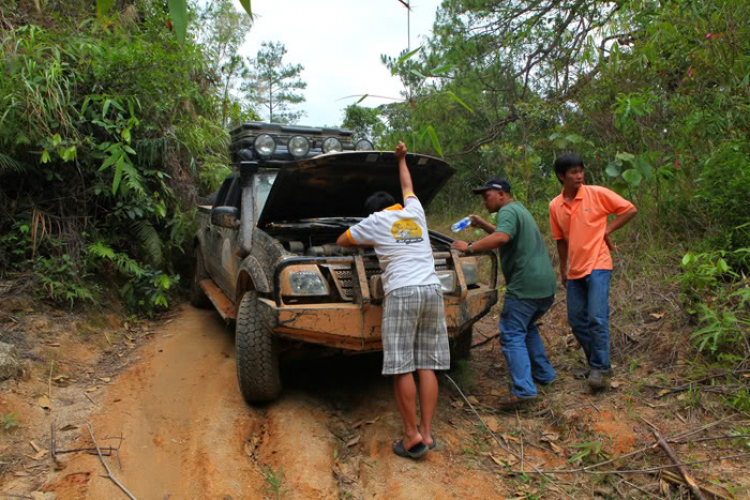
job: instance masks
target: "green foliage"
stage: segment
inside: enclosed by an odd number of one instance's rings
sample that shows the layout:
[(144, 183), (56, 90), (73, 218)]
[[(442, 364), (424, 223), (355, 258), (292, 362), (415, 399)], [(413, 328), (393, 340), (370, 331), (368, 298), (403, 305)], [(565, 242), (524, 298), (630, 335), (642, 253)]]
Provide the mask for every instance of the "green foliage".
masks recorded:
[[(476, 210), (477, 202), (468, 195), (468, 189), (493, 176), (509, 178), (515, 198), (523, 202), (541, 223), (547, 220), (547, 204), (560, 190), (551, 168), (557, 155), (574, 150), (585, 159), (587, 183), (604, 185), (633, 200), (642, 215), (626, 229), (638, 240), (696, 241), (682, 261), (682, 272), (677, 279), (685, 307), (698, 324), (691, 337), (697, 350), (717, 358), (732, 352), (750, 354), (747, 338), (750, 298), (746, 277), (750, 269), (750, 224), (747, 220), (750, 192), (750, 57), (750, 3), (730, 0), (706, 1), (583, 3), (572, 0), (524, 0), (500, 3), (490, 0), (445, 0), (439, 10), (431, 39), (418, 50), (391, 58), (383, 55), (383, 62), (402, 79), (404, 102), (380, 107), (380, 116), (386, 124), (381, 144), (389, 145), (406, 138), (412, 151), (441, 152), (458, 171), (432, 207), (458, 216)], [(460, 95), (460, 102), (446, 97)], [(422, 133), (431, 127), (435, 135)], [(745, 363), (743, 355), (733, 363)]]
[(597, 441), (592, 441), (590, 442), (583, 442), (572, 445), (572, 447), (580, 450), (566, 461), (570, 463), (579, 463), (581, 462), (589, 464), (594, 463), (607, 458), (607, 454), (602, 450), (601, 443)]
[(750, 256), (750, 249), (743, 248), (732, 251), (719, 250), (695, 254), (689, 251), (683, 258), (681, 264), (683, 272), (677, 279), (681, 286), (682, 293), (681, 297), (689, 312), (698, 315), (699, 328), (690, 335), (698, 351), (706, 351), (713, 355), (725, 352), (736, 352), (749, 349), (746, 341), (747, 331), (750, 327), (750, 315), (747, 307), (750, 296), (746, 278), (731, 267), (729, 262), (735, 262), (738, 267), (747, 267)]
[(17, 419), (17, 415), (14, 411), (14, 413), (7, 413), (0, 416), (0, 424), (6, 432), (10, 431), (21, 426)]
[(354, 104), (346, 107), (344, 111), (344, 119), (341, 127), (352, 130), (356, 138), (366, 138), (372, 141), (376, 148), (380, 148), (379, 139), (385, 130), (385, 125), (380, 117), (381, 111), (377, 108), (368, 108)]
[(261, 489), (264, 491), (270, 493), (278, 500), (284, 497), (285, 494), (291, 491), (290, 489), (284, 487), (284, 476), (283, 471), (281, 468), (276, 472), (271, 466), (265, 466), (261, 471), (267, 486)]
[(117, 272), (129, 278), (120, 288), (120, 294), (125, 303), (134, 309), (145, 311), (150, 317), (159, 308), (165, 309), (169, 306), (168, 293), (172, 286), (179, 283), (180, 275), (168, 275), (149, 265), (143, 267), (123, 253), (116, 252), (101, 241), (88, 245), (88, 251), (91, 256), (110, 262), (115, 266)]
[(227, 173), (229, 136), (223, 124), (235, 117), (247, 117), (247, 110), (229, 91), (241, 68), (229, 78), (220, 66), (233, 58), (248, 29), (231, 32), (228, 27), (244, 25), (228, 1), (213, 4), (193, 14), (204, 20), (222, 18), (213, 23), (201, 23), (194, 34), (204, 43), (198, 44), (189, 36), (180, 44), (171, 32), (163, 6), (145, 2), (121, 6), (113, 2), (97, 2), (99, 18), (92, 18), (94, 12), (78, 5), (54, 6), (67, 14), (52, 18), (42, 27), (11, 17), (15, 23), (1, 33), (0, 82), (0, 206), (0, 274), (9, 269), (37, 277), (40, 295), (52, 301), (71, 304), (97, 301), (103, 281), (114, 279), (128, 305), (148, 314), (169, 304), (168, 296), (180, 279), (177, 272), (194, 235), (195, 200), (215, 188)]
[(78, 302), (88, 301), (92, 303), (95, 299), (96, 288), (94, 284), (85, 284), (86, 275), (81, 275), (76, 264), (67, 253), (59, 257), (37, 257), (33, 262), (34, 274), (41, 280), (41, 289), (46, 297), (57, 303), (68, 303), (71, 308)]

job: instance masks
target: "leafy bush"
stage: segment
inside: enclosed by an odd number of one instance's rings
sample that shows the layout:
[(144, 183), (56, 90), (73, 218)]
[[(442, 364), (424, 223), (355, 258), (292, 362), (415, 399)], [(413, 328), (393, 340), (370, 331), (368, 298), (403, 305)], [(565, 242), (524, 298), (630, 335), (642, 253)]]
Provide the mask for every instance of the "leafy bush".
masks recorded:
[(213, 190), (229, 171), (228, 134), (221, 122), (232, 116), (233, 98), (225, 93), (229, 82), (218, 85), (220, 69), (213, 50), (221, 41), (203, 46), (190, 39), (180, 44), (170, 32), (164, 10), (150, 2), (138, 2), (109, 17), (93, 18), (93, 6), (53, 6), (69, 14), (44, 27), (26, 23), (22, 16), (12, 18), (18, 26), (2, 31), (0, 67), (0, 152), (0, 270), (30, 271), (39, 277), (39, 291), (45, 298), (70, 304), (95, 301), (102, 279), (115, 278), (127, 305), (149, 314), (168, 305), (168, 294), (180, 280), (178, 272), (195, 231), (195, 204), (197, 197)]
[(741, 248), (733, 251), (725, 251), (721, 250), (695, 254), (690, 252), (683, 257), (681, 264), (683, 272), (678, 278), (682, 292), (681, 296), (689, 313), (697, 316), (699, 328), (691, 334), (691, 338), (698, 351), (707, 351), (714, 356), (724, 353), (750, 352), (750, 347), (747, 340), (747, 331), (750, 327), (750, 316), (747, 305), (750, 304), (750, 289), (747, 285), (747, 279), (731, 267), (728, 261), (734, 261), (745, 267), (750, 256), (750, 248)]

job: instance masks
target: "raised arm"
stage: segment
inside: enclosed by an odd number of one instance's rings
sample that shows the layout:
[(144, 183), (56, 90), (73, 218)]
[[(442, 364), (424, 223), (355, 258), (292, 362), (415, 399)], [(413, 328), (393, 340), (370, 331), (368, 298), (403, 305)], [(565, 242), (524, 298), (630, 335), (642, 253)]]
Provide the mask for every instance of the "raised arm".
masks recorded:
[(399, 170), (399, 176), (402, 192), (402, 198), (409, 194), (414, 194), (413, 186), (411, 176), (406, 163), (406, 156), (407, 152), (406, 145), (400, 141), (394, 153), (398, 160)]

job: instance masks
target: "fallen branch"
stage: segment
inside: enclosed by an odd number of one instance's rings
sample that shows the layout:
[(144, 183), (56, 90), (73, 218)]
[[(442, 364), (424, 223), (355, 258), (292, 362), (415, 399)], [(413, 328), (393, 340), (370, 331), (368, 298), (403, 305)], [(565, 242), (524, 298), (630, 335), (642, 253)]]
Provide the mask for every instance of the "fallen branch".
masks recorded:
[[(674, 484), (685, 486), (685, 482), (681, 479), (679, 475), (669, 471), (660, 471), (661, 478)], [(720, 492), (717, 491), (704, 485), (699, 484), (698, 487), (703, 491), (717, 498), (725, 500), (732, 500), (732, 497), (729, 497)]]
[(620, 477), (621, 477), (623, 482), (628, 485), (640, 491), (650, 497), (654, 498), (659, 499), (660, 497), (653, 494), (639, 486), (626, 480), (621, 474), (615, 474)]
[[(483, 420), (480, 415), (452, 378), (448, 374), (443, 374), (453, 385), (474, 413), (482, 425), (490, 434), (494, 439), (500, 448), (512, 455), (523, 463), (523, 457), (516, 453), (516, 452), (505, 446), (503, 444), (494, 433), (486, 424)], [(547, 477), (551, 484), (555, 485), (564, 496), (572, 500), (572, 498), (561, 489), (559, 487), (552, 478)], [(533, 470), (535, 472), (545, 476), (545, 471), (540, 470), (533, 464), (529, 463), (529, 465)], [(517, 473), (525, 473), (521, 471)]]
[(675, 465), (695, 497), (701, 500), (705, 500), (705, 497), (695, 480), (688, 473), (677, 457), (672, 449), (661, 434), (657, 428), (653, 428), (653, 433), (658, 441), (658, 446), (662, 448)]
[(50, 425), (51, 426), (50, 435), (51, 443), (50, 450), (51, 456), (54, 460), (56, 457), (56, 445), (55, 441), (56, 441), (55, 437), (56, 431), (56, 421), (52, 421)]
[(482, 346), (499, 337), (500, 337), (500, 333), (493, 335), (478, 343), (471, 346), (471, 349), (474, 349), (478, 347)]
[(2, 311), (0, 311), (0, 315), (1, 315), (9, 319), (15, 323), (17, 323), (19, 322), (19, 318), (16, 317)]
[(682, 440), (688, 437), (703, 431), (732, 419), (737, 415), (733, 414), (718, 421), (707, 424), (701, 427), (673, 437), (670, 439), (677, 440)]
[(725, 460), (750, 456), (750, 453), (742, 453), (744, 454), (731, 455), (695, 461), (654, 467), (644, 469), (622, 470), (597, 471), (585, 470), (581, 469), (565, 470), (518, 471), (509, 471), (513, 473), (529, 473), (534, 472), (548, 474), (559, 474), (563, 473), (567, 474), (571, 473), (584, 472), (590, 474), (625, 474), (648, 473), (673, 468), (680, 466), (687, 466)]
[(56, 450), (56, 455), (64, 454), (69, 453), (84, 452), (82, 451), (88, 452), (92, 454), (97, 454), (100, 450), (103, 456), (111, 456), (113, 451), (117, 451), (117, 449), (112, 447), (102, 448), (98, 451), (97, 448), (93, 448), (89, 447), (90, 448), (81, 448), (65, 450)]
[(699, 442), (712, 441), (726, 439), (735, 439), (750, 438), (750, 434), (739, 434), (737, 435), (725, 435), (713, 437), (709, 437), (696, 439), (692, 440), (682, 440), (678, 441), (672, 440), (668, 440), (669, 443), (678, 444), (685, 444), (689, 443), (691, 444)]
[(696, 388), (703, 392), (717, 393), (725, 395), (727, 394), (731, 394), (733, 390), (743, 387), (741, 384), (727, 385), (703, 386), (696, 384), (690, 384), (677, 387), (657, 396), (656, 398), (660, 399), (669, 395), (684, 392)]
[(50, 371), (48, 381), (48, 396), (51, 401), (52, 396), (51, 393), (52, 382), (52, 378), (54, 367), (54, 361), (52, 361), (50, 367)]
[(136, 497), (131, 494), (112, 474), (110, 469), (104, 460), (100, 449), (96, 440), (92, 429), (90, 424), (87, 424), (87, 428), (93, 443), (96, 449), (101, 462), (105, 468), (107, 473), (107, 477), (111, 480), (132, 500), (137, 500)]

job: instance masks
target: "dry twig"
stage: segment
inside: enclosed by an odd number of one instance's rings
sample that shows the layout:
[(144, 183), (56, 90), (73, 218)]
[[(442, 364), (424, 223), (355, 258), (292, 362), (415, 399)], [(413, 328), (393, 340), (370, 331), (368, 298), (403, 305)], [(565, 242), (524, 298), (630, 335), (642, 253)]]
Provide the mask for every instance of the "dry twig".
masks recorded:
[(101, 462), (105, 468), (107, 473), (107, 477), (111, 480), (132, 500), (137, 500), (112, 474), (110, 469), (104, 460), (100, 449), (96, 440), (92, 429), (90, 424), (87, 424), (87, 428), (93, 443), (96, 449)]
[(677, 457), (672, 449), (661, 434), (657, 428), (653, 428), (653, 433), (658, 442), (658, 446), (662, 448), (675, 465), (695, 497), (701, 500), (705, 500), (705, 498), (696, 482), (688, 473)]
[[(684, 486), (685, 484), (684, 480), (679, 477), (679, 475), (666, 470), (660, 472), (661, 478), (669, 482), (680, 485)], [(729, 497), (720, 492), (708, 487), (704, 485), (698, 484), (699, 488), (715, 498), (719, 498), (725, 500), (732, 500), (732, 497)]]
[(470, 349), (474, 349), (482, 346), (499, 337), (500, 337), (500, 333), (496, 334), (486, 338), (480, 342), (472, 345)]
[(513, 473), (529, 473), (534, 472), (538, 473), (551, 474), (585, 472), (589, 474), (610, 474), (614, 473), (621, 474), (629, 474), (648, 473), (673, 468), (680, 466), (687, 466), (707, 463), (712, 462), (745, 457), (750, 456), (750, 453), (743, 453), (741, 454), (724, 456), (707, 459), (681, 463), (654, 467), (642, 469), (622, 470), (596, 471), (577, 469), (568, 470), (514, 471), (510, 471)]
[[(523, 457), (504, 445), (492, 431), (483, 420), (478, 412), (467, 398), (453, 379), (449, 375), (445, 374), (444, 375), (453, 385), (474, 413), (482, 425), (490, 434), (494, 439), (500, 448), (523, 462)], [(534, 472), (538, 473), (545, 477), (545, 471), (538, 469), (534, 464), (528, 463)], [(551, 484), (556, 485), (559, 490), (559, 486), (552, 478), (547, 477)], [(567, 498), (572, 498), (561, 489), (560, 492)], [(525, 473), (521, 471), (517, 473)]]

